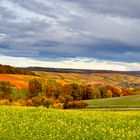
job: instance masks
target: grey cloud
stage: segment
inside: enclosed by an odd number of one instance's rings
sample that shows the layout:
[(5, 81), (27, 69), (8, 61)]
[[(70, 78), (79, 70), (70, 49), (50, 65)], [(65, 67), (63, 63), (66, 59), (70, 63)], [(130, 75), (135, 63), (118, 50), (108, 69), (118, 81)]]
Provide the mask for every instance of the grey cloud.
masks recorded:
[(14, 13), (6, 8), (2, 6), (0, 6), (0, 18), (8, 19), (8, 20), (13, 19), (17, 18), (16, 17)]
[(31, 1), (25, 0), (20, 1), (18, 0), (11, 0), (11, 1), (20, 6), (24, 8), (29, 11), (34, 12), (34, 13), (48, 16), (55, 18), (58, 17), (49, 11), (52, 11), (56, 9), (53, 8), (48, 6), (43, 4), (43, 3), (35, 1), (36, 0), (29, 0)]
[(73, 0), (67, 1), (68, 0), (63, 0), (63, 1), (76, 3), (77, 4), (85, 10), (92, 13), (96, 12), (102, 14), (107, 14), (113, 16), (117, 16), (121, 17), (119, 16), (134, 18), (138, 18), (139, 20), (140, 16), (140, 1), (138, 0), (85, 0), (87, 1), (83, 0), (75, 0), (77, 1)]
[[(111, 0), (79, 0), (75, 1), (73, 0), (69, 1), (63, 0), (58, 1), (56, 0), (49, 1), (25, 0), (20, 1), (18, 0), (11, 0), (11, 2), (20, 8), (24, 8), (29, 14), (34, 13), (36, 14), (36, 17), (28, 18), (24, 15), (21, 14), (21, 17), (16, 16), (16, 10), (10, 11), (6, 5), (0, 6), (0, 15), (2, 15), (0, 18), (0, 34), (4, 34), (4, 36), (0, 37), (0, 52), (6, 55), (18, 56), (33, 57), (37, 59), (43, 59), (47, 57), (91, 57), (101, 59), (105, 59), (117, 61), (140, 61), (140, 57), (138, 55), (140, 52), (140, 39), (139, 41), (140, 32), (139, 25), (140, 27), (139, 12), (140, 2), (135, 0), (134, 1), (118, 0), (119, 1)], [(24, 20), (21, 20), (22, 15), (24, 16)], [(137, 52), (137, 56), (133, 55)]]
[[(46, 1), (45, 0), (46, 4), (40, 1), (32, 0), (29, 1), (25, 0), (20, 1), (18, 0), (11, 0), (11, 1), (28, 10), (34, 12), (38, 14), (49, 16), (54, 18), (58, 17), (58, 14), (68, 14), (66, 13), (72, 9), (67, 9), (70, 8), (74, 8), (74, 6), (79, 7), (80, 10), (81, 8), (81, 11), (93, 13), (106, 14), (108, 15), (122, 17), (120, 16), (139, 19), (140, 17), (140, 1), (138, 0), (116, 0), (76, 0), (58, 0), (60, 1), (54, 0), (50, 1)], [(73, 6), (72, 4), (73, 2)], [(71, 7), (68, 7), (69, 6)], [(63, 11), (64, 10), (66, 11)]]

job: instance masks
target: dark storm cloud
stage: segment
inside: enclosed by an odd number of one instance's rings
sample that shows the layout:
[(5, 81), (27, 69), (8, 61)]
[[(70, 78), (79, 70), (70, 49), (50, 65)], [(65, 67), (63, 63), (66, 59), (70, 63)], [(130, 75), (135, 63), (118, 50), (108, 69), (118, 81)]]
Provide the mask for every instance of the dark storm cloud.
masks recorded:
[(137, 62), (140, 61), (140, 38), (139, 40), (140, 32), (140, 2), (137, 0), (93, 0), (58, 0), (45, 0), (47, 1), (41, 0), (21, 0), (23, 1), (15, 0), (2, 0), (2, 3), (0, 7), (0, 53), (4, 55), (15, 56), (31, 57), (37, 59), (53, 58), (70, 57), (87, 57), (117, 61)]

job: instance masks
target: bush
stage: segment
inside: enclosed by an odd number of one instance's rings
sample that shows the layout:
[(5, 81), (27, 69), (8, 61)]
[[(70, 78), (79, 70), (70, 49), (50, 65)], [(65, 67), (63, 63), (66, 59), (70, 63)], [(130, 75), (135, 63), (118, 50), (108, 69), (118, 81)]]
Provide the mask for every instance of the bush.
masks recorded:
[(38, 97), (34, 97), (31, 99), (33, 107), (34, 106), (43, 106), (47, 107), (51, 104), (50, 103), (48, 99), (48, 98), (44, 97), (46, 96), (36, 96)]
[(35, 79), (31, 79), (33, 80), (30, 80), (28, 86), (29, 92), (29, 96), (30, 98), (33, 97), (37, 96), (42, 90), (42, 84), (38, 81), (40, 80)]
[(76, 109), (80, 109), (85, 108), (88, 104), (85, 102), (81, 100), (82, 101), (78, 101), (68, 102), (66, 107), (65, 105), (64, 108), (66, 109), (71, 108)]
[(12, 105), (12, 104), (9, 100), (5, 99), (1, 99), (3, 100), (0, 100), (0, 105)]
[(32, 100), (30, 99), (27, 100), (23, 102), (21, 102), (23, 106), (33, 106)]
[(63, 103), (57, 103), (53, 104), (53, 107), (57, 109), (63, 109), (64, 107), (63, 108)]

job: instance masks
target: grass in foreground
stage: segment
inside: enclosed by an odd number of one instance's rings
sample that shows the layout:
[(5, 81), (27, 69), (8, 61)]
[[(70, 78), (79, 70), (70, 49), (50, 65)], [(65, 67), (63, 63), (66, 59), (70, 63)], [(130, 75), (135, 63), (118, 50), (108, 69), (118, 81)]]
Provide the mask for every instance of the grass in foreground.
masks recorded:
[(115, 108), (140, 108), (140, 95), (134, 95), (132, 96), (127, 96), (112, 98), (97, 99), (91, 100), (87, 100), (88, 105), (89, 104), (88, 108), (93, 108), (91, 107), (96, 108), (100, 107), (103, 108), (110, 108), (114, 107)]
[(140, 111), (127, 111), (123, 112), (119, 111), (115, 112), (116, 111), (109, 111), (77, 110), (61, 110), (47, 109), (42, 107), (38, 108), (30, 107), (10, 107), (4, 106), (0, 108), (0, 135), (0, 139), (5, 140), (56, 140), (79, 140), (83, 139), (88, 140), (112, 140), (117, 139), (126, 140), (136, 140), (140, 139)]

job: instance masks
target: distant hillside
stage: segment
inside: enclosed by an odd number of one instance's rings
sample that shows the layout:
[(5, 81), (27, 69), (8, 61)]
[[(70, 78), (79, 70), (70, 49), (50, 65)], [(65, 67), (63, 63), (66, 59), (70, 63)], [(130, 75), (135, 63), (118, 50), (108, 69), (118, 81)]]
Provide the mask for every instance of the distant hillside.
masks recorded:
[(101, 73), (97, 71), (96, 73), (82, 73), (70, 72), (72, 73), (64, 72), (56, 72), (44, 71), (35, 71), (36, 75), (40, 75), (41, 77), (51, 81), (55, 81), (62, 84), (66, 84), (73, 83), (91, 85), (117, 85), (121, 87), (140, 87), (140, 78), (138, 74), (138, 76), (134, 75), (125, 74), (115, 73)]
[(60, 68), (52, 68), (38, 67), (30, 67), (26, 68), (29, 70), (36, 71), (53, 72), (66, 73), (79, 73), (84, 74), (99, 73), (103, 74), (102, 73), (104, 74), (105, 73), (108, 74), (106, 73), (113, 74), (125, 74), (137, 76), (140, 76), (140, 71), (120, 71), (106, 70), (96, 70), (82, 69), (74, 69)]
[(121, 71), (103, 70), (97, 70), (79, 69), (73, 69), (55, 68), (35, 67), (28, 67), (27, 69), (32, 71), (36, 71), (37, 74), (42, 75), (48, 79), (54, 80), (58, 82), (60, 82), (64, 84), (70, 83), (74, 83), (96, 85), (117, 85), (123, 87), (135, 87), (140, 86), (140, 71)]
[(13, 67), (8, 65), (4, 65), (0, 64), (0, 74), (17, 74), (30, 75), (35, 75), (35, 73), (31, 71), (26, 69)]
[[(28, 81), (28, 79), (33, 78), (35, 77), (29, 77), (23, 76), (24, 75), (35, 75), (50, 81), (55, 81), (64, 85), (65, 84), (73, 83), (91, 85), (116, 85), (122, 87), (140, 87), (140, 71), (118, 71), (98, 70), (91, 70), (77, 69), (49, 68), (37, 67), (19, 68), (9, 66), (5, 65), (0, 65), (0, 81), (5, 80), (11, 81), (11, 83), (16, 83), (16, 85), (20, 85), (21, 83), (23, 86), (24, 81)], [(21, 74), (22, 76), (17, 75), (15, 74)], [(13, 74), (11, 75), (4, 75), (6, 74)], [(18, 78), (21, 80), (14, 80)]]

